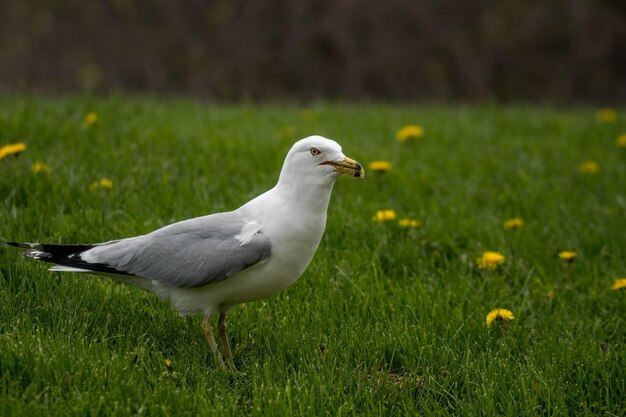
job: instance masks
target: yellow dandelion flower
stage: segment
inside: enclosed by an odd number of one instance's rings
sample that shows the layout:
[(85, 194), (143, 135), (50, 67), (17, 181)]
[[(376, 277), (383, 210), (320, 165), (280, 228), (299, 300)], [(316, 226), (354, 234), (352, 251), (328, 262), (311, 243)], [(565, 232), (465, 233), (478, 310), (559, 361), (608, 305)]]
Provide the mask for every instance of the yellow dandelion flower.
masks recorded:
[(84, 121), (87, 126), (90, 126), (98, 122), (99, 120), (97, 113), (93, 112), (89, 112), (85, 117)]
[(89, 188), (93, 190), (93, 189), (100, 188), (110, 189), (113, 187), (113, 183), (110, 179), (104, 178), (102, 178), (102, 179), (94, 181), (89, 185)]
[(477, 259), (477, 264), (480, 269), (485, 269), (491, 271), (495, 270), (499, 265), (505, 263), (505, 256), (500, 253), (491, 251), (488, 251), (483, 253), (481, 257)]
[(40, 162), (35, 162), (37, 163), (32, 164), (31, 168), (33, 173), (35, 174), (42, 173), (40, 172), (48, 173), (51, 171), (51, 167), (48, 164)]
[(398, 223), (401, 227), (414, 228), (421, 226), (421, 222), (415, 219), (403, 218), (398, 221)]
[(378, 210), (373, 218), (374, 221), (381, 222), (391, 221), (395, 220), (397, 216), (395, 211), (391, 209), (387, 209), (383, 210)]
[(163, 373), (163, 375), (171, 376), (175, 376), (175, 374), (172, 360), (168, 358), (164, 360), (164, 364), (166, 368), (166, 372)]
[(621, 290), (626, 289), (626, 278), (621, 278), (615, 280), (611, 288), (613, 290)]
[(512, 229), (517, 229), (523, 226), (524, 223), (522, 219), (518, 217), (517, 217), (506, 220), (503, 225), (505, 229), (511, 230)]
[(554, 290), (550, 290), (546, 293), (546, 297), (551, 300), (552, 299), (555, 297), (555, 292)]
[(0, 147), (0, 160), (10, 155), (16, 155), (26, 150), (26, 145), (23, 143), (16, 143), (12, 144), (6, 145)]
[(601, 109), (596, 112), (596, 118), (599, 123), (612, 123), (616, 121), (617, 117), (617, 113), (614, 109), (610, 108), (603, 108), (605, 109)]
[(505, 322), (510, 321), (515, 319), (514, 315), (510, 310), (497, 308), (491, 311), (487, 314), (486, 319), (486, 324), (488, 328), (491, 326), (494, 321), (498, 321)]
[(600, 171), (600, 167), (598, 163), (594, 161), (586, 161), (579, 166), (579, 170), (581, 173), (588, 174), (596, 174)]
[(626, 148), (626, 134), (623, 134), (619, 136), (616, 141), (616, 145), (619, 147)]
[(558, 254), (559, 258), (569, 262), (573, 262), (573, 260), (577, 257), (577, 253), (572, 251), (563, 251)]
[(416, 125), (407, 125), (397, 131), (396, 138), (399, 142), (404, 143), (418, 138), (424, 136), (424, 130), (422, 126)]
[(392, 165), (390, 162), (382, 160), (378, 160), (371, 162), (368, 166), (369, 169), (374, 171), (376, 172), (383, 173), (388, 171), (391, 169)]

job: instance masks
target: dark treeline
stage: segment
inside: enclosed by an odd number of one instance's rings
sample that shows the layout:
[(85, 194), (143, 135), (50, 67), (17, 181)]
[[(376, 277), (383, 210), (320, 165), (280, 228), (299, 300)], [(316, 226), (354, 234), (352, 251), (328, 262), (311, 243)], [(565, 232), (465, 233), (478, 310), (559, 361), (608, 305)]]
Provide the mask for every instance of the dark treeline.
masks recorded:
[(143, 1), (125, 0), (92, 1), (78, 0), (18, 1), (0, 0), (0, 88), (4, 91), (27, 91), (49, 93), (127, 91), (194, 95), (213, 99), (320, 98), (407, 100), (523, 100), (624, 102), (626, 98), (626, 1), (622, 0), (361, 0), (282, 1), (276, 0), (190, 0), (184, 1), (162, 0)]

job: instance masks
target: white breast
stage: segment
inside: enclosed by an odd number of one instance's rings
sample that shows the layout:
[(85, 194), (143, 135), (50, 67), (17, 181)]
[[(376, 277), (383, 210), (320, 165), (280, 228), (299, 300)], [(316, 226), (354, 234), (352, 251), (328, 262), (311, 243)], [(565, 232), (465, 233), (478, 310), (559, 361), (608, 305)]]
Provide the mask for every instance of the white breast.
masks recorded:
[(218, 311), (226, 311), (234, 305), (267, 297), (287, 288), (300, 277), (314, 256), (324, 232), (326, 221), (326, 213), (332, 187), (314, 202), (291, 199), (288, 205), (284, 199), (272, 196), (273, 189), (258, 197), (239, 209), (249, 218), (253, 218), (235, 238), (244, 244), (249, 241), (256, 232), (261, 231), (270, 238), (272, 245), (270, 258), (265, 262), (258, 264), (222, 281), (202, 287), (189, 289), (177, 288), (162, 288), (152, 290), (163, 298), (169, 299), (175, 309), (184, 314), (202, 313), (206, 314)]

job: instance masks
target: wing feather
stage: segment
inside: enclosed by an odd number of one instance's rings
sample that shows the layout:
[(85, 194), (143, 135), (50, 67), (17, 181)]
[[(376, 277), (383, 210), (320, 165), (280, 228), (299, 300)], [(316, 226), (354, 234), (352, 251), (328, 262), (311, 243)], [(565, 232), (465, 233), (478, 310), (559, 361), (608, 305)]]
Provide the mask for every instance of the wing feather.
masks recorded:
[[(258, 224), (244, 218), (235, 211), (210, 215), (173, 224), (142, 236), (103, 243), (81, 253), (82, 267), (86, 264), (103, 265), (125, 274), (137, 275), (167, 285), (185, 288), (195, 287), (223, 280), (234, 275), (243, 270), (269, 258), (271, 251), (271, 245), (269, 237), (265, 235)], [(244, 241), (237, 238), (245, 227), (248, 238)]]

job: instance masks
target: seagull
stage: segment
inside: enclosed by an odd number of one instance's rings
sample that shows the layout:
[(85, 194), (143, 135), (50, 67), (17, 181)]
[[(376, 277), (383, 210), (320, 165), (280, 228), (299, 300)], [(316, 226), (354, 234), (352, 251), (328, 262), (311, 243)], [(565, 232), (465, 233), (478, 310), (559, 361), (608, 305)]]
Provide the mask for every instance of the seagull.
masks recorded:
[(146, 290), (167, 301), (182, 315), (203, 315), (202, 330), (218, 366), (225, 367), (212, 332), (211, 315), (219, 314), (217, 326), (227, 365), (231, 370), (236, 370), (227, 334), (226, 315), (233, 306), (267, 297), (289, 287), (301, 276), (314, 256), (325, 230), (328, 205), (335, 181), (342, 173), (361, 179), (366, 175), (362, 165), (343, 154), (341, 146), (335, 141), (319, 136), (310, 136), (296, 142), (286, 156), (277, 184), (271, 189), (232, 211), (212, 214), (171, 224), (144, 235), (93, 244), (59, 244), (6, 242), (12, 246), (28, 249), (22, 253), (25, 257), (56, 264), (50, 271), (86, 273), (108, 276), (116, 281)]

